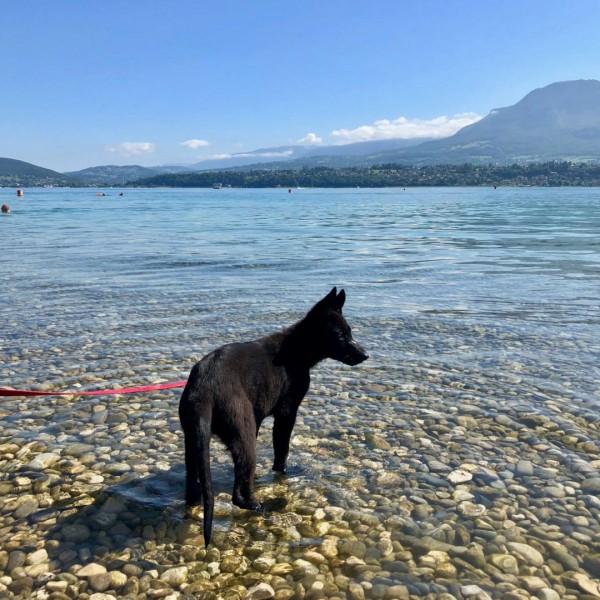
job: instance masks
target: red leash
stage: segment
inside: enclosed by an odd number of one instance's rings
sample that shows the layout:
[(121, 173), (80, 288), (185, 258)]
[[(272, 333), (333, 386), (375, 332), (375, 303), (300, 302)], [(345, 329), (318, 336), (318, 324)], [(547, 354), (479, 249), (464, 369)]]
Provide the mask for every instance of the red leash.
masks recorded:
[(80, 391), (43, 391), (21, 390), (6, 388), (0, 388), (0, 397), (7, 396), (53, 396), (96, 395), (108, 395), (136, 393), (184, 387), (188, 380), (151, 385), (117, 389)]

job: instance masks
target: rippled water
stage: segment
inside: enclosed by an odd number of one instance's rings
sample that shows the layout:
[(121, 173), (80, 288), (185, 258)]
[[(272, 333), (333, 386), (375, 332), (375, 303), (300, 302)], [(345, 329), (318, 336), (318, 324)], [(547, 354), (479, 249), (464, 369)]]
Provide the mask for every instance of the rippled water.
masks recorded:
[[(420, 357), (415, 335), (436, 346), (439, 359), (470, 367), (511, 358), (556, 360), (583, 365), (582, 376), (595, 368), (594, 352), (598, 350), (598, 294), (600, 275), (600, 198), (596, 190), (519, 188), (515, 189), (331, 190), (217, 190), (129, 190), (125, 196), (96, 197), (90, 190), (28, 190), (24, 199), (12, 200), (13, 212), (0, 220), (0, 243), (4, 266), (1, 306), (3, 354), (27, 349), (44, 352), (44, 365), (52, 366), (54, 354), (62, 361), (84, 362), (88, 371), (111, 380), (110, 366), (89, 361), (81, 351), (86, 345), (111, 353), (120, 347), (143, 379), (150, 351), (174, 358), (167, 375), (185, 375), (192, 358), (229, 339), (252, 337), (291, 322), (334, 285), (346, 287), (350, 299), (346, 309), (374, 356), (371, 366), (396, 367), (404, 361)], [(43, 365), (12, 363), (13, 374), (4, 382), (18, 387)], [(68, 383), (60, 373), (40, 372), (36, 382), (61, 387)], [(442, 323), (450, 337), (431, 338), (425, 328)], [(513, 336), (519, 350), (495, 343), (494, 335)], [(589, 402), (594, 401), (585, 385), (577, 386)], [(544, 345), (561, 350), (546, 356)], [(486, 336), (477, 336), (476, 327), (486, 327)]]
[[(259, 498), (273, 485), (298, 502), (362, 508), (384, 520), (400, 510), (384, 498), (403, 495), (418, 506), (420, 488), (441, 524), (447, 505), (426, 498), (450, 470), (468, 462), (505, 474), (523, 457), (541, 466), (549, 460), (559, 482), (578, 486), (572, 465), (584, 463), (597, 472), (600, 355), (600, 193), (595, 189), (509, 189), (305, 190), (130, 190), (98, 198), (92, 190), (27, 190), (23, 199), (7, 198), (11, 190), (0, 190), (13, 212), (0, 218), (0, 251), (3, 267), (0, 294), (0, 386), (41, 389), (108, 388), (185, 379), (192, 364), (210, 349), (229, 341), (253, 338), (294, 322), (334, 285), (347, 289), (346, 316), (372, 359), (355, 369), (328, 362), (318, 366), (296, 429), (300, 441), (290, 454), (291, 476), (284, 485), (269, 474), (271, 450), (268, 430), (259, 437)], [(97, 446), (89, 467), (101, 473), (117, 460), (147, 479), (147, 486), (127, 479), (111, 491), (141, 503), (181, 511), (183, 478), (181, 440), (176, 413), (179, 390), (145, 396), (3, 399), (0, 426), (0, 443), (42, 441), (46, 452), (68, 453), (69, 445), (82, 442)], [(214, 476), (219, 492), (231, 489), (232, 477), (228, 456), (215, 452)], [(364, 436), (374, 432), (386, 439), (392, 450), (375, 446)], [(215, 525), (227, 532), (233, 525), (226, 510)], [(4, 472), (17, 472), (23, 465), (4, 461)], [(539, 480), (521, 482), (535, 496)], [(151, 476), (165, 472), (170, 476), (152, 483)], [(401, 483), (381, 473), (403, 474)]]

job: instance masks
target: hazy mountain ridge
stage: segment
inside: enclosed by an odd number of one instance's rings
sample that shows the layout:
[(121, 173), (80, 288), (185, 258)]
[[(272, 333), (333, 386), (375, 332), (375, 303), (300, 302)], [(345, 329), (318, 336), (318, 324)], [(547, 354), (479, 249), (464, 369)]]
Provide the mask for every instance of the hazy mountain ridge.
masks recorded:
[(190, 171), (190, 168), (178, 166), (164, 167), (145, 167), (137, 165), (128, 165), (124, 166), (110, 165), (102, 166), (92, 167), (78, 171), (65, 173), (64, 175), (77, 180), (88, 186), (116, 186), (123, 185), (129, 181), (149, 177), (166, 173), (177, 173)]
[(226, 169), (253, 166), (258, 164), (262, 167), (268, 165), (278, 165), (292, 161), (300, 161), (304, 164), (314, 166), (314, 161), (331, 166), (347, 166), (356, 159), (348, 157), (360, 157), (365, 155), (417, 145), (427, 140), (421, 138), (411, 139), (394, 139), (359, 142), (341, 145), (321, 146), (309, 146), (293, 145), (259, 149), (243, 153), (236, 153), (226, 157), (217, 159), (205, 159), (191, 166), (195, 170), (207, 170)]
[(452, 136), (439, 140), (427, 142), (405, 150), (387, 152), (373, 157), (376, 161), (418, 164), (460, 163), (465, 162), (482, 163), (489, 162), (510, 163), (541, 162), (551, 160), (567, 160), (585, 162), (600, 162), (600, 82), (592, 79), (555, 83), (531, 92), (515, 105), (493, 110), (483, 119), (462, 129)]

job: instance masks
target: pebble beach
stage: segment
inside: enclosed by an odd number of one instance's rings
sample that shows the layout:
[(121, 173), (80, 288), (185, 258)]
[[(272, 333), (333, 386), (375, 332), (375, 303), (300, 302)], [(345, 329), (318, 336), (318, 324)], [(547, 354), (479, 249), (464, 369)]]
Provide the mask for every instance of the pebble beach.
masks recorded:
[[(2, 292), (0, 348), (1, 386), (23, 389), (107, 389), (183, 380), (196, 359), (220, 344), (259, 336), (293, 323), (334, 284), (347, 288), (345, 315), (372, 358), (354, 369), (329, 361), (316, 367), (294, 431), (287, 476), (272, 473), (271, 420), (263, 425), (258, 440), (257, 497), (269, 506), (263, 515), (232, 506), (233, 469), (227, 450), (214, 438), (211, 447), (216, 502), (213, 543), (206, 549), (202, 535), (202, 510), (184, 508), (183, 439), (176, 414), (181, 389), (135, 394), (3, 398), (0, 407), (0, 597), (49, 600), (174, 599), (218, 599), (569, 600), (600, 598), (600, 353), (597, 302), (600, 256), (590, 234), (600, 222), (600, 204), (588, 194), (570, 201), (580, 219), (564, 226), (563, 248), (551, 226), (543, 239), (523, 225), (518, 209), (527, 199), (546, 213), (565, 202), (555, 195), (549, 209), (546, 197), (503, 197), (507, 211), (488, 226), (489, 208), (473, 217), (483, 199), (473, 191), (442, 194), (426, 216), (422, 200), (385, 196), (376, 211), (368, 191), (312, 192), (310, 207), (315, 223), (334, 218), (322, 206), (333, 203), (339, 218), (350, 210), (361, 216), (365, 244), (359, 245), (356, 226), (330, 222), (328, 236), (320, 236), (314, 223), (300, 223), (308, 207), (273, 218), (274, 197), (241, 199), (229, 190), (242, 213), (263, 202), (266, 207), (228, 224), (233, 239), (200, 240), (200, 255), (190, 258), (183, 246), (195, 228), (231, 217), (232, 206), (207, 196), (179, 198), (190, 218), (175, 231), (167, 229), (182, 215), (144, 216), (137, 209), (156, 198), (140, 197), (118, 215), (127, 234), (128, 217), (138, 229), (115, 246), (91, 240), (95, 252), (80, 250), (91, 231), (69, 235), (69, 220), (82, 220), (106, 233), (112, 217), (93, 205), (94, 224), (78, 214), (82, 200), (54, 195), (65, 214), (56, 234), (65, 244), (49, 259), (47, 253), (57, 240), (9, 248), (6, 226), (38, 229), (44, 200), (34, 198), (28, 208), (16, 207), (2, 224), (3, 256), (21, 258)], [(454, 230), (438, 215), (449, 207), (447, 218), (457, 219), (457, 205), (471, 218)], [(319, 259), (342, 248), (346, 257), (323, 268)], [(303, 246), (299, 231), (311, 228), (313, 245)], [(232, 280), (230, 253), (240, 261)], [(246, 243), (243, 260), (231, 247)], [(261, 244), (281, 244), (268, 255)]]

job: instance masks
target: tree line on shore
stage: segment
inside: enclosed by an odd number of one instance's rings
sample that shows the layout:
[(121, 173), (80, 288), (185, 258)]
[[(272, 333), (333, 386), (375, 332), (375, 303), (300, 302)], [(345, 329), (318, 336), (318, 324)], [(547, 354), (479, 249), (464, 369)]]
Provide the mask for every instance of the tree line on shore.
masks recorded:
[(216, 183), (226, 186), (246, 188), (292, 187), (322, 187), (326, 188), (353, 187), (390, 187), (445, 186), (600, 186), (600, 164), (592, 164), (554, 161), (545, 163), (502, 165), (477, 165), (471, 164), (424, 166), (385, 164), (369, 167), (355, 167), (343, 168), (315, 167), (296, 170), (276, 169), (259, 169), (193, 172), (173, 174), (163, 174), (131, 182), (127, 185), (138, 187), (211, 187)]

